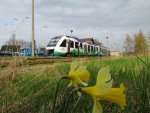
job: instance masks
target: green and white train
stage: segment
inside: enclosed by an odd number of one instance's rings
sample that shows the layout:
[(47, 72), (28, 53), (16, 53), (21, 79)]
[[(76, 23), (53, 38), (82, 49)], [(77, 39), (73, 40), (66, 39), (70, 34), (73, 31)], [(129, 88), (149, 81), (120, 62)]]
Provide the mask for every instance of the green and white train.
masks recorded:
[(95, 56), (100, 55), (98, 56), (103, 56), (107, 54), (107, 52), (110, 53), (110, 50), (109, 50), (105, 47), (101, 45), (97, 45), (89, 42), (87, 42), (74, 36), (68, 36), (65, 35), (61, 36), (57, 36), (51, 39), (46, 48), (47, 55), (50, 56)]

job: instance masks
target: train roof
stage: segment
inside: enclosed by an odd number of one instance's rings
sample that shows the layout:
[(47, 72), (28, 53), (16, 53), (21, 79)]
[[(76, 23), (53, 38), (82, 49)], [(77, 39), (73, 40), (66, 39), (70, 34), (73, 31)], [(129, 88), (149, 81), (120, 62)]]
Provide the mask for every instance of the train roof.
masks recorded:
[[(64, 36), (66, 36), (68, 38), (72, 38), (81, 43), (85, 43), (92, 46), (98, 46), (100, 44), (96, 44), (95, 45), (94, 40), (93, 38), (88, 38), (80, 39), (79, 37), (67, 35), (59, 35), (55, 37), (52, 38), (60, 38)], [(107, 47), (104, 47), (102, 44), (101, 47), (105, 48)]]
[(96, 46), (96, 45), (91, 42), (85, 42), (88, 43), (89, 45)]
[(96, 46), (96, 44), (91, 43), (93, 42), (88, 42), (83, 39), (79, 39), (78, 37), (74, 36), (66, 36), (66, 37), (75, 39), (77, 41), (82, 43), (86, 43), (90, 45)]
[(52, 38), (57, 38), (55, 39), (63, 37), (63, 35), (59, 35)]
[(66, 37), (75, 39), (76, 41), (80, 42), (84, 42), (84, 40), (77, 38), (79, 37), (73, 36), (66, 36)]

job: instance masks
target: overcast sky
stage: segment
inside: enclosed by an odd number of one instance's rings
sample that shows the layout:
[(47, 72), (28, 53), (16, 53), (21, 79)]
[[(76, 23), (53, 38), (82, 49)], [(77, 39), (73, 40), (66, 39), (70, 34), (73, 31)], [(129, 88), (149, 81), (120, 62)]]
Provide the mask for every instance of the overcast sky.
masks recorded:
[[(73, 35), (77, 36), (80, 38), (84, 38), (91, 37), (96, 38), (104, 44), (102, 45), (106, 45), (106, 37), (109, 37), (108, 41), (109, 43), (109, 47), (114, 48), (117, 44), (121, 48), (125, 37), (127, 33), (132, 36), (136, 33), (141, 29), (146, 35), (150, 34), (150, 0), (35, 0), (35, 38), (38, 46), (46, 46), (50, 39), (51, 38), (58, 35), (70, 35), (70, 30), (73, 29)], [(0, 46), (4, 44), (9, 39), (14, 31), (17, 39), (23, 39), (31, 42), (31, 14), (32, 10), (31, 6), (32, 4), (32, 0), (0, 0)]]

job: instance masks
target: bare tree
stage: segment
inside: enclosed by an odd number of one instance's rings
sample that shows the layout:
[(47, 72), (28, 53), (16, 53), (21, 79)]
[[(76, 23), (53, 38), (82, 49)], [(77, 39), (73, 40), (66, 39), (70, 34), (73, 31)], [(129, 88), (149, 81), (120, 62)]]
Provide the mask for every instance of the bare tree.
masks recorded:
[(103, 44), (98, 41), (100, 40), (94, 39), (94, 42), (96, 45), (100, 45)]
[(26, 41), (23, 39), (16, 40), (18, 39), (16, 39), (16, 35), (14, 33), (11, 38), (4, 44), (9, 45), (15, 45), (26, 46), (30, 46), (30, 44), (31, 42)]
[(131, 37), (127, 34), (125, 39), (124, 44), (125, 53), (129, 55), (130, 54), (134, 52), (133, 48), (134, 46), (134, 42)]
[(16, 35), (14, 34), (13, 33), (9, 41), (6, 42), (6, 45), (16, 45), (17, 41), (16, 39)]

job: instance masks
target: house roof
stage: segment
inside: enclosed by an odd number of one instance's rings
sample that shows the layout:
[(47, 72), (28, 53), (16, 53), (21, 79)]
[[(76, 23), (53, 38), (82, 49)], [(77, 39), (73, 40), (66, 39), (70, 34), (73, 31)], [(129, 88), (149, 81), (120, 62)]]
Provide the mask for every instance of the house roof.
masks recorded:
[(86, 42), (91, 42), (89, 43), (95, 44), (94, 39), (92, 38), (83, 38), (85, 39), (81, 39), (84, 40)]

